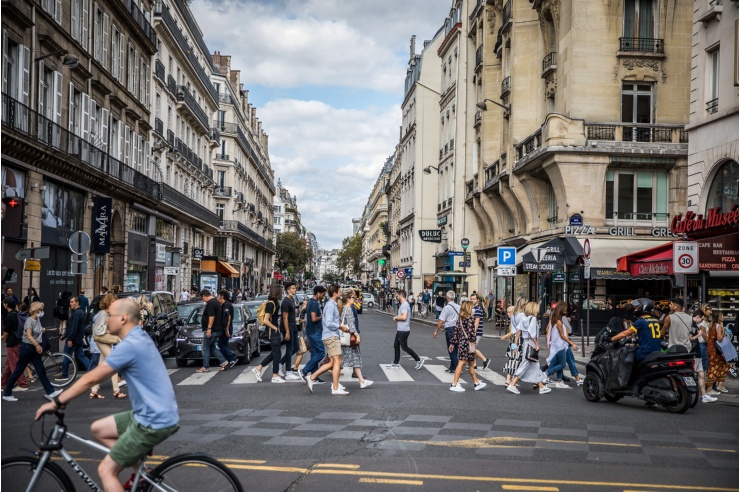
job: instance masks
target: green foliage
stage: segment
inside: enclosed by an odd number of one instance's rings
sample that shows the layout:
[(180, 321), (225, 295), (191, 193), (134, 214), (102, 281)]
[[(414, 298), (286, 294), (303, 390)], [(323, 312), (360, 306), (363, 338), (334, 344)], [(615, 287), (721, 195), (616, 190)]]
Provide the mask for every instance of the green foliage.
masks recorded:
[(356, 274), (360, 272), (360, 267), (362, 252), (362, 245), (360, 235), (358, 234), (345, 238), (343, 241), (342, 249), (337, 256), (337, 266), (340, 271), (345, 272), (351, 271), (351, 272)]
[(333, 273), (329, 272), (329, 273), (324, 274), (323, 279), (324, 283), (331, 284), (337, 283), (337, 284), (341, 283), (341, 276), (338, 274)]
[(279, 265), (283, 268), (295, 271), (301, 271), (305, 268), (307, 263), (312, 259), (312, 250), (306, 240), (294, 233), (281, 233), (277, 235), (276, 244), (276, 249)]

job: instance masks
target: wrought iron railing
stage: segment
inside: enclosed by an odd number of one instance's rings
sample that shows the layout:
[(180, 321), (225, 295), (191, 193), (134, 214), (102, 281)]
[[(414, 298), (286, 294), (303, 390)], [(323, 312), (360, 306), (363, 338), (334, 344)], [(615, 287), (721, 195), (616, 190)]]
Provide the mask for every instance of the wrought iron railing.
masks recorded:
[(664, 39), (633, 37), (620, 37), (620, 51), (639, 52), (664, 53)]
[(711, 100), (706, 103), (706, 108), (709, 113), (716, 113), (718, 110), (718, 98), (716, 98)]
[(232, 193), (232, 187), (228, 186), (229, 187), (223, 186), (216, 186), (214, 189), (213, 195), (215, 196), (222, 197), (231, 197)]
[(214, 155), (216, 159), (221, 160), (229, 161), (230, 157), (228, 154), (218, 154), (218, 153)]
[(155, 124), (154, 129), (157, 134), (164, 136), (164, 129), (163, 122), (160, 118), (155, 118)]
[(120, 3), (125, 6), (142, 32), (150, 41), (155, 47), (157, 46), (156, 35), (154, 28), (144, 16), (143, 12), (138, 7), (137, 3), (133, 0), (119, 0)]
[(174, 96), (176, 96), (177, 92), (177, 85), (175, 80), (173, 76), (170, 74), (167, 79), (167, 87), (169, 92)]
[(241, 222), (234, 220), (226, 220), (222, 222), (224, 230), (236, 231), (242, 234), (247, 238), (257, 243), (269, 251), (273, 253), (275, 252), (274, 246), (271, 241), (262, 236)]
[(160, 59), (156, 59), (155, 64), (155, 69), (154, 74), (164, 83), (166, 83), (166, 73), (164, 64), (162, 63)]
[(174, 133), (172, 130), (168, 129), (167, 132), (167, 142), (169, 145), (174, 147), (175, 141)]
[(211, 128), (210, 140), (217, 143), (218, 144), (220, 144), (220, 131), (216, 128)]
[(476, 53), (475, 64), (476, 68), (480, 66), (482, 64), (483, 58), (482, 54), (483, 46), (484, 45), (482, 45), (477, 48)]
[(221, 220), (217, 214), (184, 195), (169, 185), (162, 183), (162, 201), (173, 206), (179, 210), (215, 227), (220, 227)]
[(262, 175), (264, 180), (273, 193), (276, 191), (273, 182), (273, 175), (264, 164), (262, 159), (253, 148), (246, 136), (238, 124), (229, 122), (220, 122), (218, 121), (213, 124), (222, 132), (225, 133), (236, 134), (239, 141), (242, 145), (246, 153), (254, 163), (257, 168)]
[(552, 67), (556, 66), (556, 53), (554, 52), (549, 52), (544, 58), (542, 64), (542, 71), (544, 72), (548, 70)]
[(510, 92), (510, 76), (508, 76), (502, 80), (501, 87), (501, 94), (502, 96)]
[(657, 124), (627, 123), (585, 123), (586, 136), (588, 140), (603, 141), (611, 141), (657, 143), (688, 143), (688, 132), (685, 131), (683, 125)]
[(184, 102), (196, 117), (201, 124), (206, 128), (209, 129), (209, 119), (204, 110), (200, 106), (190, 92), (186, 86), (178, 86), (177, 97), (177, 102)]

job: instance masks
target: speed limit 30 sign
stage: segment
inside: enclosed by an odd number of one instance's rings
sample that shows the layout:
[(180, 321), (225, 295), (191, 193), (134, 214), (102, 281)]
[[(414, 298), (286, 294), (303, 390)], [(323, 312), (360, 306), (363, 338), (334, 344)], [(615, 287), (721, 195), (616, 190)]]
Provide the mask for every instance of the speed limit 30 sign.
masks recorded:
[(673, 269), (674, 273), (683, 274), (694, 274), (699, 272), (698, 255), (698, 242), (677, 241), (673, 243)]

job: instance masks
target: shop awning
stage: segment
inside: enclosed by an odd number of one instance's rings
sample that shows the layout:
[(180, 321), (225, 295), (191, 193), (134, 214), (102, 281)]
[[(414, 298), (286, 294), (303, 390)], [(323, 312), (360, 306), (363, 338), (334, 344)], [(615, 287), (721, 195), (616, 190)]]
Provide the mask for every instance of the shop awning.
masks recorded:
[[(616, 272), (627, 272), (628, 270), (619, 269), (617, 264), (618, 259), (663, 245), (664, 242), (646, 239), (602, 238), (590, 238), (591, 252), (591, 269), (612, 269), (617, 268)], [(578, 241), (582, 244), (584, 243), (585, 238)]]
[(239, 278), (239, 272), (235, 269), (227, 262), (218, 260), (216, 264), (216, 271), (221, 274), (228, 277), (233, 278)]
[[(524, 271), (557, 271), (562, 269), (566, 265), (575, 265), (579, 258), (583, 253), (583, 248), (576, 238), (571, 236), (553, 238), (545, 242), (531, 245), (526, 252), (518, 253), (517, 256), (521, 255)], [(544, 248), (547, 252), (543, 257), (540, 262), (536, 262), (533, 251), (536, 248)]]
[(623, 256), (617, 258), (617, 271), (624, 272), (628, 272), (632, 275), (642, 277), (646, 276), (665, 275), (669, 275), (673, 274), (673, 242), (668, 242), (640, 251)]

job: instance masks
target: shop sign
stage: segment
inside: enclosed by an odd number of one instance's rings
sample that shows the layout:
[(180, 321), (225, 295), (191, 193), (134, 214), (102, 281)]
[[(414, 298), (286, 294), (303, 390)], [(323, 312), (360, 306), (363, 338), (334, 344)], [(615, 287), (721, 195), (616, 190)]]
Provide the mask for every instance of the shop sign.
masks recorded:
[(441, 243), (442, 239), (442, 231), (438, 229), (434, 230), (418, 230), (422, 241), (428, 242)]
[(439, 218), (438, 218), (437, 222), (438, 226), (445, 225), (447, 224), (447, 215), (445, 215)]
[(203, 251), (204, 252), (202, 248), (193, 248), (192, 253), (193, 251), (193, 259), (202, 259), (203, 255)]
[(569, 225), (565, 227), (565, 234), (580, 235), (595, 235), (595, 229), (590, 226), (573, 226)]
[(658, 261), (660, 262), (638, 263), (630, 265), (630, 274), (638, 276), (659, 275), (668, 275), (673, 273), (672, 268), (672, 262), (666, 261)]
[(691, 211), (687, 211), (685, 216), (682, 220), (682, 215), (678, 215), (674, 216), (671, 222), (671, 230), (673, 234), (684, 234), (710, 232), (717, 229), (738, 228), (740, 214), (737, 203), (729, 212), (722, 212), (721, 207), (714, 208), (707, 211), (706, 216), (702, 214), (697, 214)]
[(112, 216), (112, 198), (96, 197), (93, 200), (92, 233), (92, 252), (98, 254), (108, 253), (110, 250), (110, 224)]
[[(570, 225), (565, 227), (564, 233), (567, 235), (596, 235), (596, 232), (594, 228), (590, 226), (576, 226)], [(608, 228), (608, 234), (612, 236), (627, 237), (637, 236), (636, 227), (620, 227), (616, 226)], [(666, 227), (656, 227), (651, 229), (651, 235), (654, 237), (675, 237), (676, 235), (672, 233), (670, 229)]]
[(738, 271), (738, 244), (739, 234), (736, 233), (699, 241), (699, 269), (705, 271)]
[(166, 245), (157, 243), (156, 246), (156, 261), (159, 262), (165, 262), (166, 258)]
[(41, 264), (39, 260), (35, 259), (27, 259), (25, 260), (24, 261), (24, 271), (31, 271), (40, 272), (41, 270)]

